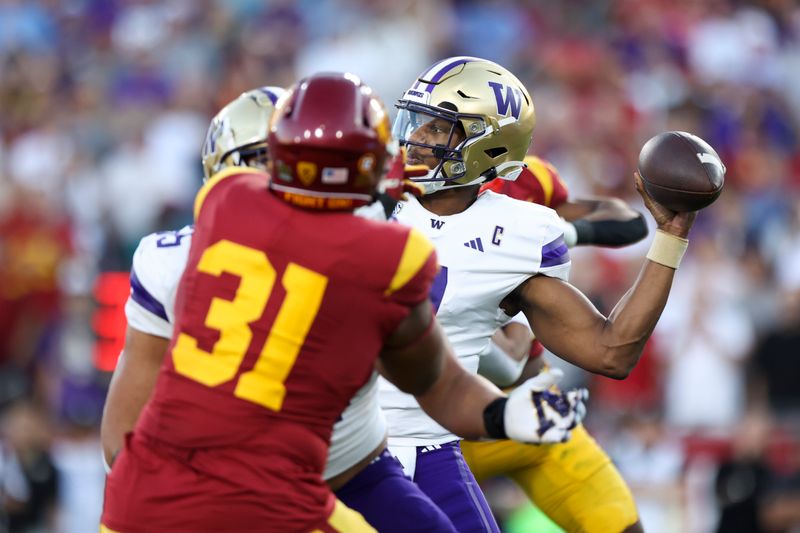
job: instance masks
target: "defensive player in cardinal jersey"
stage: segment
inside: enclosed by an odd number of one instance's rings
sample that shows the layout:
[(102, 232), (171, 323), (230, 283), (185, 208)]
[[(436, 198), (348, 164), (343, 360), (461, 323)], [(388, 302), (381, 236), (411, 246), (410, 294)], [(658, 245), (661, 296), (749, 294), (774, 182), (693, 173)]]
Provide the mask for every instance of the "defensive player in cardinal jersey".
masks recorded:
[[(397, 225), (353, 217), (352, 210), (371, 201), (393, 143), (385, 110), (372, 91), (351, 74), (319, 74), (301, 81), (278, 103), (268, 136), (273, 178), (253, 169), (232, 167), (217, 174), (200, 190), (195, 203), (196, 229), (175, 302), (174, 332), (154, 391), (107, 478), (102, 530), (111, 531), (373, 531), (360, 515), (339, 502), (321, 478), (333, 424), (355, 392), (371, 378), (374, 364), (399, 389), (415, 395), (428, 414), (455, 433), (473, 438), (508, 438), (537, 443), (578, 423), (579, 396), (546, 392), (551, 382), (537, 376), (506, 397), (490, 383), (464, 371), (452, 353), (432, 312), (428, 295), (437, 264), (433, 247), (419, 232)], [(540, 425), (536, 413), (545, 403), (565, 416), (565, 425)]]
[[(580, 424), (566, 443), (538, 446), (519, 446), (507, 441), (462, 441), (462, 452), (478, 482), (493, 477), (506, 475), (516, 482), (536, 505), (565, 531), (598, 532), (641, 531), (636, 506), (629, 488), (607, 455)], [(515, 181), (493, 180), (482, 187), (522, 200), (550, 207), (569, 220), (562, 221), (568, 245), (587, 244), (618, 246), (635, 242), (646, 236), (647, 230), (643, 217), (621, 200), (610, 198), (569, 201), (567, 188), (552, 164), (530, 154), (525, 159), (526, 168)], [(508, 386), (525, 375), (534, 375), (543, 368), (541, 343), (532, 346), (530, 328), (522, 315), (521, 319), (514, 320), (497, 332), (482, 356), (479, 372), (499, 386)]]
[[(409, 163), (424, 163), (430, 170), (427, 176), (414, 180), (426, 187), (427, 194), (419, 201), (412, 198), (397, 206), (396, 219), (423, 232), (433, 241), (442, 264), (431, 294), (439, 319), (463, 366), (474, 372), (495, 330), (521, 311), (527, 317), (538, 339), (556, 355), (593, 372), (621, 379), (631, 371), (665, 304), (677, 264), (694, 215), (668, 211), (643, 193), (637, 176), (637, 186), (663, 234), (645, 263), (639, 279), (607, 318), (601, 314), (579, 291), (567, 283), (569, 256), (559, 217), (553, 210), (487, 191), (480, 193), (480, 184), (495, 179), (514, 180), (523, 169), (523, 159), (530, 143), (535, 121), (533, 105), (525, 87), (501, 65), (477, 58), (457, 57), (440, 61), (421, 75), (399, 102), (394, 132), (408, 150)], [(476, 505), (476, 486), (463, 461), (457, 438), (422, 413), (414, 400), (387, 383), (381, 383), (381, 400), (389, 425), (389, 446), (428, 495), (449, 515), (460, 531), (494, 530), (497, 526), (484, 520), (483, 505)]]
[[(124, 436), (133, 429), (143, 407), (151, 395), (173, 331), (175, 294), (187, 261), (194, 227), (188, 226), (180, 230), (156, 233), (143, 237), (134, 255), (131, 279), (132, 291), (126, 306), (128, 325), (125, 348), (111, 382), (101, 427), (104, 457), (109, 466), (124, 443)], [(377, 371), (354, 396), (334, 427), (323, 477), (344, 503), (363, 514), (371, 525), (381, 531), (432, 532), (455, 531), (449, 520), (418, 487), (405, 477), (399, 464), (386, 450), (386, 424), (377, 401)], [(202, 150), (202, 164), (206, 181), (224, 169), (235, 167), (266, 168), (268, 161), (267, 138), (268, 126), (275, 104), (285, 90), (277, 87), (262, 87), (244, 93), (227, 105), (212, 119)], [(356, 210), (363, 215), (385, 220), (383, 204), (377, 202)], [(398, 157), (395, 166), (394, 172), (402, 172), (402, 158)], [(400, 192), (402, 183), (393, 185)]]

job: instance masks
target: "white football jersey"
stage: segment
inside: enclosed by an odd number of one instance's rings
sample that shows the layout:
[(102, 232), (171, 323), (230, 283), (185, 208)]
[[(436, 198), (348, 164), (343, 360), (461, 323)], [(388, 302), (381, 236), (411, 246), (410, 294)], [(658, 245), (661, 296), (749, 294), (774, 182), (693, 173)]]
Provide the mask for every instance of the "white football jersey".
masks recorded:
[[(131, 275), (131, 294), (125, 306), (126, 317), (130, 326), (145, 333), (170, 339), (173, 331), (175, 299), (179, 282), (188, 260), (193, 226), (186, 226), (180, 230), (150, 234), (141, 240), (134, 254)], [(377, 372), (355, 395), (334, 426), (324, 477), (329, 479), (343, 472), (359, 462), (380, 445), (386, 435), (386, 423), (377, 400)]]
[[(559, 217), (552, 209), (488, 191), (481, 194), (467, 210), (451, 216), (439, 216), (427, 210), (414, 197), (397, 205), (394, 218), (421, 231), (434, 243), (441, 269), (432, 286), (431, 297), (437, 316), (460, 362), (471, 372), (477, 372), (480, 352), (486, 347), (495, 330), (512, 319), (499, 308), (500, 302), (519, 285), (533, 275), (541, 274), (567, 280), (570, 266), (569, 253), (563, 238)], [(386, 380), (380, 377), (380, 402), (388, 421), (390, 445), (423, 445), (440, 444), (457, 438), (424, 413), (413, 396), (403, 393)]]

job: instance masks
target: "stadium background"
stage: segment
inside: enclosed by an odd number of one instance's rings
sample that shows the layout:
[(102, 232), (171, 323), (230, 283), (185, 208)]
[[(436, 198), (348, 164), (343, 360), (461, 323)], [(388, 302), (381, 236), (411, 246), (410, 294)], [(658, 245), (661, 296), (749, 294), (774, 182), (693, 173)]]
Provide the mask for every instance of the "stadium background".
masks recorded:
[[(531, 90), (538, 117), (532, 150), (554, 162), (574, 196), (617, 195), (643, 210), (631, 184), (638, 148), (653, 134), (670, 128), (696, 132), (716, 148), (729, 169), (722, 198), (699, 216), (670, 301), (642, 361), (627, 382), (614, 382), (568, 368), (569, 382), (587, 384), (592, 390), (587, 426), (604, 445), (632, 487), (647, 531), (740, 531), (757, 514), (767, 521), (786, 515), (799, 528), (800, 490), (798, 435), (800, 404), (800, 130), (800, 7), (792, 0), (417, 1), (413, 0), (262, 1), (250, 0), (1, 0), (0, 9), (0, 483), (3, 527), (15, 531), (94, 532), (101, 505), (103, 478), (97, 434), (103, 399), (119, 343), (118, 305), (126, 293), (125, 274), (138, 239), (151, 231), (177, 228), (191, 220), (190, 203), (200, 182), (199, 150), (210, 116), (243, 90), (264, 84), (285, 86), (315, 70), (349, 69), (377, 89), (389, 106), (424, 67), (448, 55), (475, 55), (498, 61), (517, 74)], [(606, 313), (633, 279), (650, 240), (624, 250), (576, 250), (572, 278)], [(552, 531), (508, 481), (494, 480), (484, 487), (505, 531)]]

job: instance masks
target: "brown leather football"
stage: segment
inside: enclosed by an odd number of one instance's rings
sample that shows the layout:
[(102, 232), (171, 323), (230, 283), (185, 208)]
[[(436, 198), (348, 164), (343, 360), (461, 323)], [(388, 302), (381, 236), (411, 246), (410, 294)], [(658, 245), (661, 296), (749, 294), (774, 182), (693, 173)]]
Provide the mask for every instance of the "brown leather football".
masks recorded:
[(677, 212), (696, 211), (713, 203), (721, 193), (724, 182), (725, 167), (715, 150), (702, 139), (689, 133), (678, 131), (670, 131), (656, 135), (645, 143), (639, 154), (638, 169), (646, 190), (655, 201), (667, 208)]

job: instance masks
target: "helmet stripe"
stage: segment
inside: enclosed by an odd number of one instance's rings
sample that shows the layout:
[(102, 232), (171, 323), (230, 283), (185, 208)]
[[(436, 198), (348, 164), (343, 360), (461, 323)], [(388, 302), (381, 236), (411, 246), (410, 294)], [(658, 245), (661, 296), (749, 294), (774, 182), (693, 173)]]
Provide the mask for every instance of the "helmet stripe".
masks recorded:
[(279, 87), (268, 86), (264, 86), (257, 89), (267, 95), (273, 105), (275, 105), (281, 94), (286, 91)]
[[(439, 68), (437, 72), (431, 77), (426, 75), (424, 79), (428, 79), (429, 81), (426, 91), (430, 93), (433, 89), (435, 83), (439, 81), (443, 76), (457, 66), (465, 64), (474, 60), (474, 58), (468, 57), (459, 57)], [(430, 73), (437, 69), (441, 63), (430, 69), (428, 73)]]
[(266, 89), (262, 89), (262, 90), (269, 98), (273, 105), (275, 105), (277, 101), (277, 96), (272, 92)]

